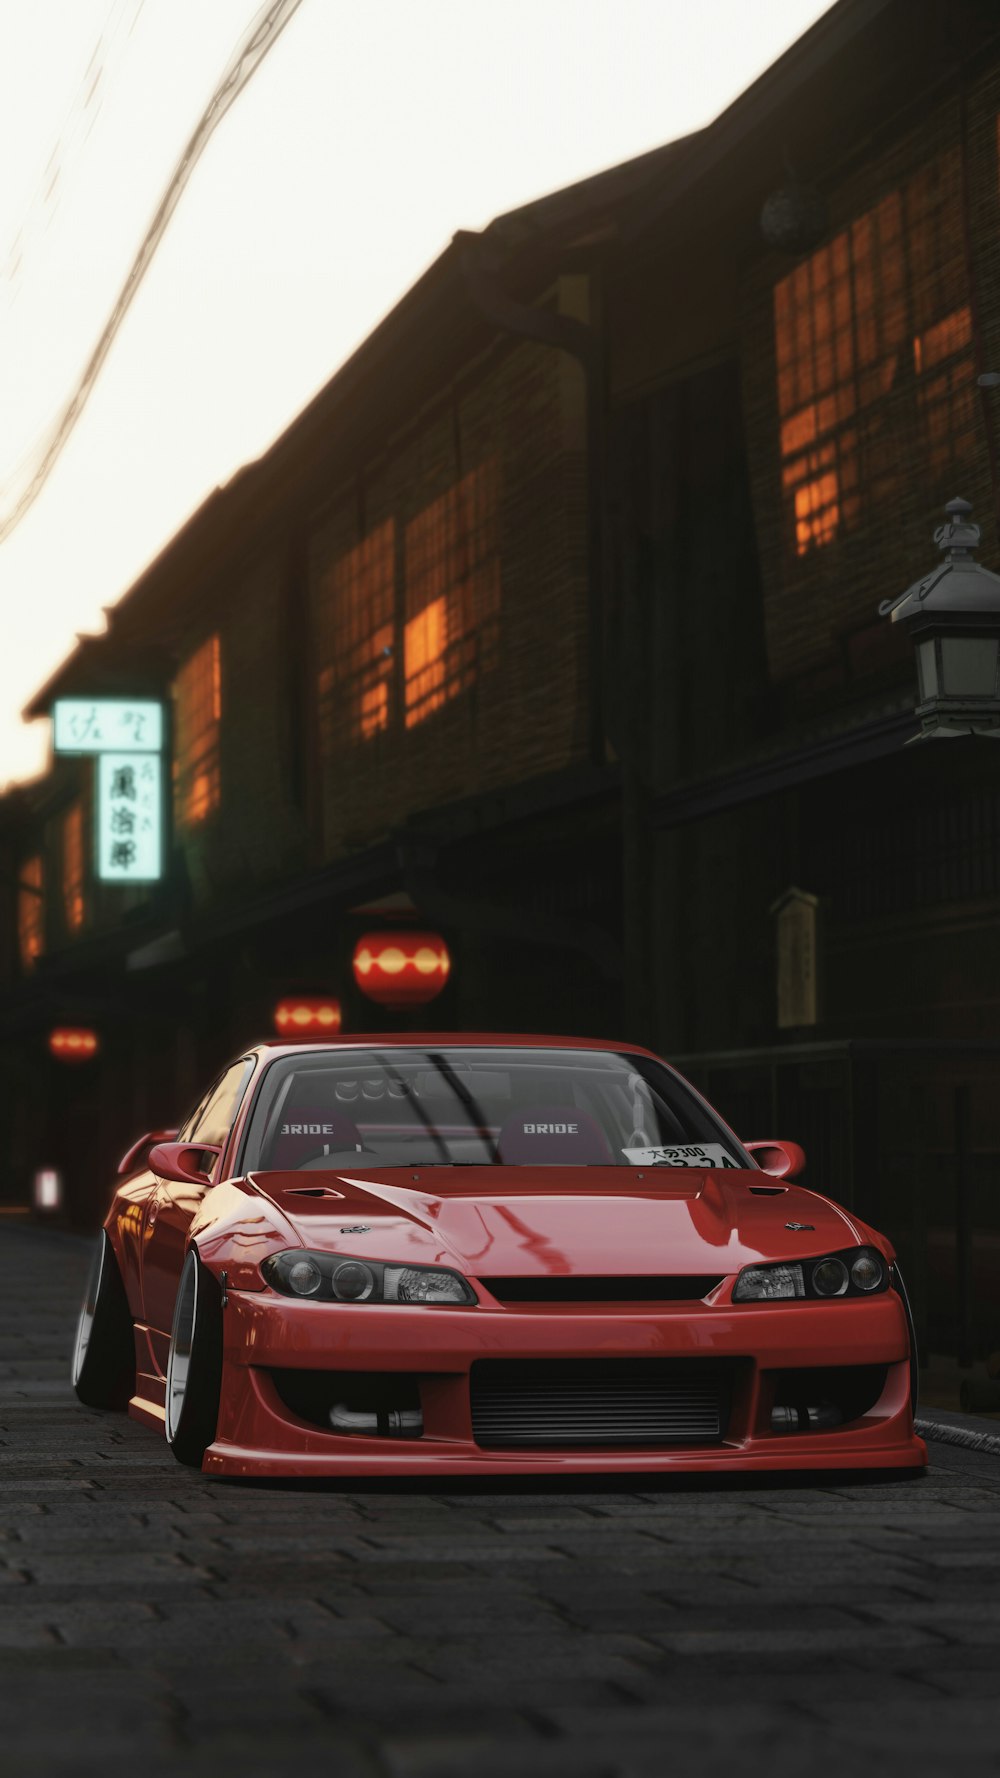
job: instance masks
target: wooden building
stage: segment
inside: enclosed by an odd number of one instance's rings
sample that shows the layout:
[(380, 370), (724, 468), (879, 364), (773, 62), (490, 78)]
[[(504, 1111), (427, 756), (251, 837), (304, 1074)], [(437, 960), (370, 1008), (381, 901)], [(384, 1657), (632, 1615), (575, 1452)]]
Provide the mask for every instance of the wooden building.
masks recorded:
[[(975, 378), (1000, 364), (1000, 20), (990, 0), (842, 0), (709, 127), (456, 239), (273, 448), (210, 498), (113, 610), (107, 635), (83, 641), (30, 707), (41, 715), (58, 695), (150, 691), (174, 712), (171, 868), (154, 890), (126, 892), (92, 881), (86, 844), (92, 788), (87, 763), (61, 759), (45, 780), (6, 799), (2, 1035), (20, 1083), (6, 1192), (58, 1148), (68, 1072), (34, 1054), (52, 1018), (98, 1024), (103, 1051), (73, 1116), (92, 1120), (94, 1167), (73, 1189), (81, 1220), (93, 1216), (109, 1152), (146, 1124), (170, 1120), (224, 1056), (269, 1026), (275, 998), (288, 991), (337, 993), (350, 1030), (376, 1029), (382, 1018), (353, 988), (348, 959), (362, 927), (409, 908), (447, 937), (455, 969), (432, 1015), (439, 1028), (551, 1029), (628, 1036), (682, 1058), (747, 1134), (803, 1138), (815, 1178), (892, 1226), (909, 1258), (928, 1327), (974, 1340), (980, 1255), (1000, 1240), (990, 1195), (1000, 988), (1000, 761), (987, 741), (905, 747), (915, 726), (912, 651), (876, 610), (936, 560), (932, 532), (955, 493), (974, 500), (986, 561), (998, 565), (996, 409)], [(766, 244), (760, 215), (768, 198), (787, 227), (785, 247)]]

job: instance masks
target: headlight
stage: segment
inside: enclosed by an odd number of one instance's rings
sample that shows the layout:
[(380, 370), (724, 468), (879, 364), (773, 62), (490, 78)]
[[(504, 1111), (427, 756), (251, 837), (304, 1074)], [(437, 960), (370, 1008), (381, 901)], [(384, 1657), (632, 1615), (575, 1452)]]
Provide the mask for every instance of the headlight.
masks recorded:
[(383, 1275), (384, 1300), (414, 1303), (463, 1303), (476, 1300), (464, 1281), (458, 1275), (443, 1269), (412, 1267), (403, 1268), (386, 1266)]
[(786, 1298), (814, 1298), (826, 1299), (874, 1294), (887, 1288), (889, 1279), (888, 1269), (881, 1255), (873, 1248), (861, 1247), (800, 1262), (748, 1266), (740, 1272), (733, 1290), (733, 1302), (776, 1300)]
[(733, 1295), (733, 1301), (770, 1300), (805, 1296), (805, 1289), (802, 1265), (797, 1264), (747, 1267), (739, 1274)]
[(863, 1249), (852, 1262), (850, 1268), (851, 1283), (860, 1291), (867, 1293), (881, 1289), (885, 1282), (885, 1267), (879, 1255), (871, 1250)]
[(847, 1268), (841, 1259), (832, 1256), (822, 1260), (812, 1268), (812, 1283), (814, 1291), (821, 1296), (828, 1297), (840, 1296), (846, 1293), (849, 1285), (849, 1276)]
[(468, 1283), (458, 1274), (445, 1268), (416, 1266), (402, 1267), (345, 1256), (293, 1250), (271, 1256), (262, 1263), (261, 1270), (266, 1282), (282, 1294), (317, 1301), (425, 1304), (432, 1306), (475, 1306), (478, 1300)]
[(306, 1255), (292, 1261), (287, 1270), (287, 1283), (290, 1290), (296, 1295), (305, 1296), (315, 1295), (322, 1285), (323, 1275), (319, 1267), (311, 1257)]

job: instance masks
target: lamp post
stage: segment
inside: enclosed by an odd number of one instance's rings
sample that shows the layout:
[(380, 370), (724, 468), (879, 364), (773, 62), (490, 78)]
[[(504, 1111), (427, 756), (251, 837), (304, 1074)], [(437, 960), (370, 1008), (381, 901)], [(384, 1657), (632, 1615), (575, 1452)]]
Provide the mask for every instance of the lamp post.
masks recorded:
[(980, 541), (980, 528), (971, 518), (971, 503), (956, 497), (944, 507), (949, 519), (933, 533), (944, 558), (939, 565), (896, 598), (884, 600), (878, 613), (904, 625), (916, 648), (919, 701), (915, 712), (922, 726), (914, 740), (972, 734), (1000, 737), (1000, 577), (977, 562), (973, 554)]

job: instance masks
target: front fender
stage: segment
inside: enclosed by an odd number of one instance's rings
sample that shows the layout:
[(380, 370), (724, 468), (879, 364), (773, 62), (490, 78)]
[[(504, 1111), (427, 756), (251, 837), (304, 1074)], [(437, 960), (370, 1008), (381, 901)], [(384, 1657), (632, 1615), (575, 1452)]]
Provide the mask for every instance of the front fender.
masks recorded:
[(267, 1289), (260, 1272), (261, 1263), (272, 1254), (301, 1244), (300, 1236), (288, 1218), (245, 1179), (222, 1181), (206, 1194), (192, 1223), (189, 1235), (189, 1246), (195, 1246), (204, 1265), (218, 1278), (225, 1270), (227, 1285), (233, 1289), (259, 1291)]

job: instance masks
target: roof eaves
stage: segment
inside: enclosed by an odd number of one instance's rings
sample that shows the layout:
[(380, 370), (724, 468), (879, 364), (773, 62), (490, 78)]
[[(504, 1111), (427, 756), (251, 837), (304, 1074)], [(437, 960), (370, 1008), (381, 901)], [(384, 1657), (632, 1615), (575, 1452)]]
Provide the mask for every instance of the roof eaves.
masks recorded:
[(509, 256), (527, 246), (547, 245), (556, 248), (578, 245), (581, 239), (588, 241), (603, 233), (615, 234), (618, 218), (630, 200), (682, 164), (704, 132), (697, 131), (659, 146), (505, 213), (491, 221), (483, 231), (483, 240)]
[(896, 0), (839, 0), (826, 12), (696, 137), (691, 154), (678, 166), (673, 180), (637, 197), (621, 225), (621, 239), (628, 244), (641, 238), (741, 146), (784, 102), (872, 25), (877, 18), (896, 4)]

